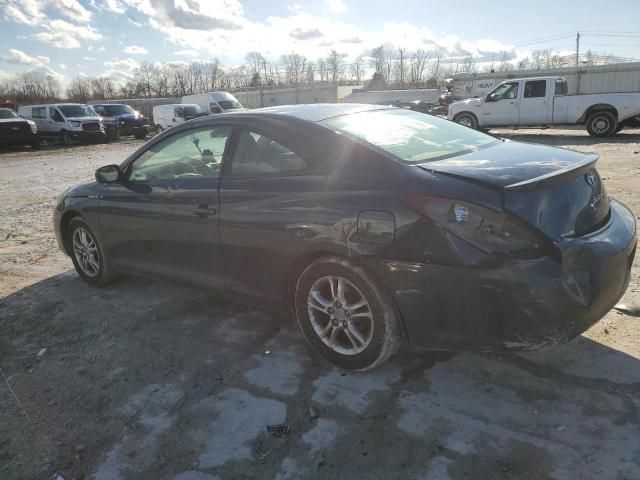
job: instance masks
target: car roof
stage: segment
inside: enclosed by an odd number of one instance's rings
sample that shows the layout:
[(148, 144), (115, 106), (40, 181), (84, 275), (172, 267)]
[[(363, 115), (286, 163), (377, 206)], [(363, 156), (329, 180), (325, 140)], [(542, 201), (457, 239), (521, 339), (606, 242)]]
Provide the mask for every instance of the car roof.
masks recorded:
[[(278, 106), (262, 108), (251, 110), (245, 110), (236, 114), (239, 115), (259, 115), (264, 114), (279, 115), (297, 118), (313, 122), (317, 122), (331, 118), (360, 112), (376, 110), (384, 110), (389, 108), (379, 105), (346, 103), (341, 104), (305, 104)], [(224, 115), (236, 115), (233, 112)]]

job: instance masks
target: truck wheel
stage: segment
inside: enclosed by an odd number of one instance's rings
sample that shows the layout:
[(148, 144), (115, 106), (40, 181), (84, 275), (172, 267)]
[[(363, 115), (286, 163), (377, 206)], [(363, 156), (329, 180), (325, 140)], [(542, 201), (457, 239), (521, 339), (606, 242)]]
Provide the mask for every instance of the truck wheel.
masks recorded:
[(134, 137), (137, 139), (141, 140), (146, 138), (147, 134), (146, 130), (145, 132), (140, 132), (135, 134)]
[(362, 371), (371, 369), (383, 363), (397, 351), (401, 340), (399, 316), (389, 297), (372, 277), (362, 269), (344, 259), (336, 257), (323, 257), (311, 263), (299, 277), (295, 293), (295, 310), (298, 323), (305, 337), (311, 346), (327, 360), (342, 369)]
[(611, 113), (607, 111), (600, 112), (597, 112), (589, 116), (586, 123), (586, 129), (591, 136), (598, 137), (604, 137), (612, 135), (616, 132), (617, 124), (615, 116)]
[(41, 148), (41, 144), (40, 140), (34, 140), (31, 144), (31, 148), (34, 150), (38, 150)]
[(624, 129), (625, 125), (621, 123), (620, 122), (616, 128), (615, 133), (619, 133), (620, 131)]
[(71, 146), (72, 142), (70, 134), (67, 132), (62, 132), (60, 135), (60, 141), (63, 145), (68, 147)]
[(478, 123), (476, 118), (473, 114), (464, 112), (459, 114), (454, 117), (454, 122), (472, 129), (478, 129)]

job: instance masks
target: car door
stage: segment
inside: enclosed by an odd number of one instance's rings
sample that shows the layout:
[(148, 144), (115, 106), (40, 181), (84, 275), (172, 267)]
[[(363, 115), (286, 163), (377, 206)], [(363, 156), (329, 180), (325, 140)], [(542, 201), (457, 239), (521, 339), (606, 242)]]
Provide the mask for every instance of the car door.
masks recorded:
[(282, 133), (268, 132), (255, 128), (236, 129), (234, 136), (232, 151), (225, 162), (220, 188), (220, 228), (222, 255), (225, 261), (226, 278), (225, 293), (231, 298), (237, 296), (243, 300), (269, 308), (283, 306), (283, 292), (290, 260), (298, 255), (301, 247), (300, 235), (305, 235), (305, 226), (298, 223), (305, 213), (312, 212), (318, 221), (322, 221), (322, 210), (317, 207), (318, 196), (327, 178), (314, 172), (314, 166), (310, 158), (288, 147)]
[(43, 106), (37, 107), (32, 107), (31, 118), (36, 124), (38, 131), (41, 135), (51, 135), (52, 131), (52, 123), (48, 117), (47, 112), (47, 108)]
[(529, 80), (524, 82), (524, 87), (521, 93), (520, 108), (520, 125), (539, 125), (551, 122), (551, 105), (548, 96), (548, 89), (547, 80)]
[(48, 130), (53, 134), (57, 134), (63, 129), (65, 124), (65, 120), (62, 115), (56, 107), (49, 107), (49, 113), (47, 121), (49, 125)]
[(483, 125), (490, 126), (519, 125), (519, 116), (519, 100), (518, 98), (519, 82), (510, 82), (504, 83), (497, 87), (494, 91), (487, 95), (483, 104)]
[(124, 167), (124, 178), (121, 182), (105, 185), (100, 198), (100, 231), (106, 247), (116, 266), (124, 270), (156, 274), (222, 289), (224, 284), (223, 269), (220, 263), (218, 220), (218, 191), (220, 164), (226, 143), (220, 135), (230, 136), (230, 128), (225, 126), (221, 134), (220, 127), (202, 127), (195, 129), (181, 130), (154, 143)]

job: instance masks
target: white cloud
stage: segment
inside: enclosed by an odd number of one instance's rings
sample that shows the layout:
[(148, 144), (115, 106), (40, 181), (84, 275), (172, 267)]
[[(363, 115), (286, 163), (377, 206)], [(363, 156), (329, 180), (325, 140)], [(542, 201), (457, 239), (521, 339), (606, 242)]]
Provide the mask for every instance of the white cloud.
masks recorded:
[(93, 57), (88, 56), (84, 56), (83, 59), (87, 61), (94, 61), (97, 60)]
[(325, 0), (325, 2), (330, 10), (334, 13), (341, 13), (347, 10), (347, 6), (345, 4), (343, 0)]
[[(79, 48), (83, 40), (95, 41), (103, 37), (92, 27), (88, 23), (92, 16), (91, 12), (76, 0), (4, 0), (4, 13), (7, 20), (43, 29), (31, 37), (58, 48)], [(59, 16), (64, 17), (68, 20), (60, 19)]]
[(39, 66), (43, 65), (48, 64), (50, 59), (44, 56), (31, 56), (20, 50), (16, 49), (9, 49), (7, 54), (2, 58), (9, 63), (26, 65), (35, 66)]
[(92, 14), (78, 0), (3, 0), (4, 11), (7, 18), (12, 21), (27, 24), (33, 26), (44, 26), (54, 13), (61, 15), (72, 21), (76, 22), (85, 23), (90, 21)]
[(131, 54), (147, 54), (149, 53), (147, 49), (143, 47), (134, 45), (130, 45), (132, 46), (129, 46), (124, 49), (124, 53)]
[(123, 58), (121, 59), (114, 59), (110, 61), (105, 61), (103, 65), (110, 69), (119, 70), (129, 72), (139, 67), (139, 63), (131, 58)]
[(67, 65), (65, 64), (61, 64), (63, 63), (59, 64), (59, 68), (62, 70), (66, 70), (67, 69)]
[(186, 49), (184, 50), (176, 51), (175, 50), (174, 55), (179, 56), (196, 57), (200, 56), (200, 52), (197, 51), (192, 49)]

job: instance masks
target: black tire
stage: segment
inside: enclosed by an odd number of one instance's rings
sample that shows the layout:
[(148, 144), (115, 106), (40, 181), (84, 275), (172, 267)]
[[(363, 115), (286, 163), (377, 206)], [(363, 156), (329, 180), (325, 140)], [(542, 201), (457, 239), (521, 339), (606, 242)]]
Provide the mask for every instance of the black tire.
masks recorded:
[(619, 123), (616, 128), (615, 133), (618, 133), (625, 128), (625, 125), (621, 123)]
[[(89, 225), (81, 217), (75, 217), (70, 221), (65, 234), (65, 240), (68, 252), (72, 260), (77, 273), (83, 281), (92, 286), (104, 286), (114, 281), (119, 276), (111, 266), (96, 236)], [(95, 244), (98, 267), (96, 272), (93, 276), (85, 272), (85, 267), (81, 266), (80, 261), (74, 247), (74, 233), (82, 229), (89, 235)]]
[(478, 122), (476, 117), (474, 114), (467, 112), (463, 112), (456, 115), (453, 120), (454, 122), (467, 127), (477, 130), (478, 128)]
[(34, 150), (38, 150), (41, 148), (41, 144), (40, 140), (35, 140), (30, 144), (32, 149)]
[(136, 139), (141, 140), (145, 139), (147, 136), (147, 132), (142, 132), (144, 133), (136, 133), (134, 136)]
[[(314, 261), (303, 271), (298, 280), (295, 293), (295, 310), (298, 323), (305, 337), (314, 350), (331, 363), (344, 370), (365, 371), (381, 365), (397, 351), (401, 341), (399, 316), (391, 300), (375, 279), (361, 268), (340, 257), (323, 257)], [(343, 279), (345, 306), (338, 303), (331, 315), (327, 312), (318, 313), (308, 305), (312, 289), (329, 277)], [(351, 300), (359, 296), (366, 300), (365, 311), (366, 318), (362, 320), (362, 310), (346, 308)], [(334, 340), (333, 331), (337, 331), (334, 342), (344, 345), (327, 346), (330, 337)], [(328, 332), (323, 339), (314, 327), (314, 320), (318, 328)], [(335, 349), (353, 349), (352, 354), (340, 353)], [(317, 317), (322, 317), (322, 321), (326, 321), (323, 326), (318, 325)], [(355, 326), (359, 336), (351, 335)], [(311, 312), (318, 316), (312, 320)], [(367, 340), (357, 342), (353, 339)], [(356, 344), (362, 349), (357, 351)], [(361, 317), (354, 321), (355, 316)]]
[(588, 118), (586, 124), (586, 128), (589, 134), (595, 137), (605, 137), (615, 134), (618, 125), (615, 117), (610, 111), (602, 111), (591, 114)]
[(113, 141), (117, 141), (119, 138), (119, 129), (114, 127), (109, 127), (106, 131), (105, 133), (106, 137), (106, 142), (104, 143), (109, 143)]
[(68, 147), (72, 145), (72, 142), (71, 137), (69, 133), (65, 131), (62, 131), (60, 135), (60, 141), (64, 146)]

